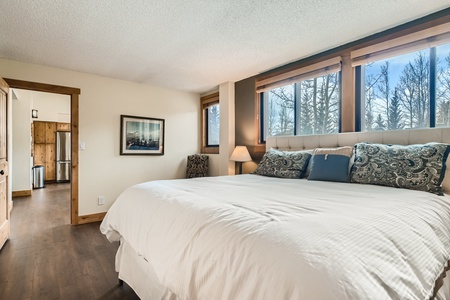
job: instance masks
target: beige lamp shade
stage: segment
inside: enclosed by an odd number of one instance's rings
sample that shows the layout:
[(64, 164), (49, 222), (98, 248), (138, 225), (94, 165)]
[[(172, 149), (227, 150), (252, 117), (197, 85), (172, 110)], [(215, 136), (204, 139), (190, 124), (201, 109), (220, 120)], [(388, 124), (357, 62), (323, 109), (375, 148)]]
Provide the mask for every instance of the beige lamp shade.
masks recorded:
[(230, 158), (231, 161), (241, 162), (245, 162), (253, 160), (252, 159), (250, 155), (246, 146), (236, 146)]

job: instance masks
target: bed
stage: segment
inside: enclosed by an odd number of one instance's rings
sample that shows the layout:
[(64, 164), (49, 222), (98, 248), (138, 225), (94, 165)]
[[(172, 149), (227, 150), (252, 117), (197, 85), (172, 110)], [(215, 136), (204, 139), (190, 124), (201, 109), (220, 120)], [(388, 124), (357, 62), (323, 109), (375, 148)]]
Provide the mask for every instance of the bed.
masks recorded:
[[(122, 193), (110, 209), (101, 225), (101, 230), (110, 241), (121, 241), (116, 258), (116, 268), (120, 278), (128, 283), (142, 299), (431, 299), (449, 299), (448, 264), (450, 257), (450, 196), (423, 191), (368, 184), (246, 175), (146, 182), (129, 188)], [(280, 137), (268, 139), (266, 148), (293, 151), (308, 149), (353, 146), (363, 141), (386, 144), (394, 143), (404, 145), (450, 141), (450, 128), (394, 132), (356, 133), (300, 137)]]

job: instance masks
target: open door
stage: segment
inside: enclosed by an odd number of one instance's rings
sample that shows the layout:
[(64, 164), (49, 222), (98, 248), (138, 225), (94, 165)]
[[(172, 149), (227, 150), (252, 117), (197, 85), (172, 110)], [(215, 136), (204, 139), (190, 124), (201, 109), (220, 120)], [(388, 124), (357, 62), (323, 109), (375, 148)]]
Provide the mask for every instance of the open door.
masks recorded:
[(1, 249), (10, 235), (10, 221), (9, 198), (8, 188), (9, 169), (7, 151), (7, 102), (9, 90), (8, 84), (0, 76), (0, 249)]

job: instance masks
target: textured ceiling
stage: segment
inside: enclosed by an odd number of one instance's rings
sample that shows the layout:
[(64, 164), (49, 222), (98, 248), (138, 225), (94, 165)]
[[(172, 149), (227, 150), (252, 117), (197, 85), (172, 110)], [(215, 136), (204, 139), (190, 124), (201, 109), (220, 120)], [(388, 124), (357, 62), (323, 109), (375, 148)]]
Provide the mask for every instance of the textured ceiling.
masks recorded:
[(129, 0), (92, 0), (62, 1), (46, 0), (34, 1), (26, 0), (0, 1), (0, 58), (21, 61), (137, 82), (195, 92), (205, 92), (226, 81), (237, 81), (273, 68), (344, 44), (446, 8), (450, 5), (449, 0), (283, 0), (278, 1), (258, 0), (167, 0), (163, 1)]

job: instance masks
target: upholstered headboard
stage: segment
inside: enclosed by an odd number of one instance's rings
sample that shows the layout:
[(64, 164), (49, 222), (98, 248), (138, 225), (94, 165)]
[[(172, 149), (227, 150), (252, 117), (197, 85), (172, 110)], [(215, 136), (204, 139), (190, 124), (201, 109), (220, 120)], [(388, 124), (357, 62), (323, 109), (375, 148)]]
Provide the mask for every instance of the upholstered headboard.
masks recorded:
[[(266, 150), (273, 148), (286, 151), (306, 150), (310, 149), (349, 146), (353, 146), (357, 143), (362, 142), (366, 142), (388, 144), (397, 144), (401, 145), (420, 144), (432, 142), (450, 143), (450, 127), (445, 128), (437, 128), (406, 130), (386, 131), (364, 132), (358, 132), (320, 135), (296, 136), (288, 136), (268, 137), (266, 140)], [(444, 180), (442, 184), (445, 193), (450, 194), (450, 159), (448, 159)]]
[(422, 129), (406, 130), (384, 131), (362, 132), (357, 132), (333, 134), (298, 136), (286, 136), (268, 137), (266, 140), (266, 150), (273, 148), (281, 150), (299, 150), (321, 148), (331, 147), (350, 146), (360, 142), (367, 142), (387, 144), (398, 144), (402, 145), (419, 144), (430, 142), (435, 142), (450, 143), (450, 127), (444, 128), (436, 128)]

